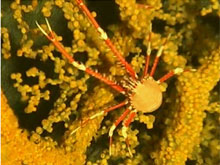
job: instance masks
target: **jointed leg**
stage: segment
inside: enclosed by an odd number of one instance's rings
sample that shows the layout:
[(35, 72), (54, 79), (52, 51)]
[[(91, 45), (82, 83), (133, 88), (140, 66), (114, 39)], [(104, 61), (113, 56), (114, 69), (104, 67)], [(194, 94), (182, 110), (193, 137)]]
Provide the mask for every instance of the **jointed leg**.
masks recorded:
[(182, 68), (177, 68), (175, 69), (170, 71), (158, 80), (157, 82), (161, 83), (165, 81), (170, 78), (176, 74), (181, 73), (184, 71)]
[(63, 56), (65, 56), (69, 62), (70, 63), (75, 67), (79, 69), (80, 70), (84, 71), (94, 77), (95, 77), (105, 83), (110, 86), (114, 89), (121, 93), (124, 93), (125, 90), (119, 85), (100, 74), (95, 71), (91, 70), (93, 69), (88, 68), (84, 65), (75, 61), (73, 57), (69, 54), (67, 52), (60, 42), (56, 39), (55, 35), (51, 28), (47, 19), (46, 18), (46, 22), (49, 30), (49, 34), (45, 32), (41, 26), (40, 26), (37, 21), (36, 23), (38, 27), (45, 36), (50, 40)]
[(126, 144), (127, 145), (130, 156), (132, 157), (132, 153), (130, 149), (129, 141), (127, 137), (127, 130), (129, 126), (133, 120), (137, 113), (136, 111), (132, 111), (129, 116), (127, 120), (125, 120), (124, 124), (123, 122), (122, 133), (123, 137), (125, 138)]
[(122, 107), (127, 104), (127, 101), (123, 101), (125, 102), (122, 102), (105, 110), (95, 114), (93, 116), (89, 117), (90, 118), (84, 121), (82, 122), (84, 123), (80, 124), (82, 125), (73, 130), (70, 134), (71, 136), (73, 134), (85, 125), (91, 120), (97, 117), (102, 116), (106, 114), (111, 111), (115, 110), (121, 107)]
[(149, 64), (151, 52), (151, 42), (152, 28), (152, 24), (150, 24), (150, 30), (148, 38), (148, 41), (147, 54), (145, 58), (145, 66), (144, 71), (142, 76), (142, 80), (148, 73)]
[(191, 71), (195, 71), (195, 69), (192, 69), (188, 70), (190, 69), (185, 69), (185, 70), (181, 68), (177, 68), (175, 69), (170, 71), (158, 80), (157, 81), (158, 83), (162, 83), (163, 82), (175, 75), (183, 72)]
[(108, 37), (106, 33), (99, 25), (92, 15), (88, 8), (85, 5), (82, 0), (76, 0), (76, 1), (78, 5), (86, 15), (98, 32), (100, 33), (101, 39), (103, 39), (108, 47), (109, 47), (114, 54), (122, 64), (133, 79), (136, 79), (137, 77), (137, 76), (134, 70), (132, 69), (131, 65), (128, 64), (121, 54), (112, 43), (110, 39)]
[(150, 75), (152, 78), (154, 74), (158, 63), (159, 59), (162, 54), (164, 47), (167, 42), (167, 41), (170, 37), (170, 34), (165, 41), (160, 47), (155, 58), (152, 69), (151, 70)]
[(130, 109), (126, 109), (123, 113), (115, 122), (110, 129), (109, 134), (109, 139), (110, 137), (109, 142), (109, 152), (110, 156), (112, 151), (111, 150), (112, 143), (112, 139), (113, 133), (117, 126), (119, 125), (121, 121), (125, 119), (126, 116), (130, 113)]

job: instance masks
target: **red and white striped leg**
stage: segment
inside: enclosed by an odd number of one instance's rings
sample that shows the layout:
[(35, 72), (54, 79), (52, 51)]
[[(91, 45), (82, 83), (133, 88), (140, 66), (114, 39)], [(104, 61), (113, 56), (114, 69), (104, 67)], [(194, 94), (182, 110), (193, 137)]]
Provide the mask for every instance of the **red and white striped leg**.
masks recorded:
[(122, 114), (115, 122), (111, 127), (109, 133), (109, 139), (110, 137), (109, 142), (109, 153), (111, 156), (112, 150), (111, 152), (112, 140), (113, 133), (116, 128), (120, 123), (121, 121), (125, 119), (126, 116), (130, 113), (130, 109), (126, 109)]
[(71, 135), (78, 131), (78, 130), (84, 126), (91, 120), (95, 119), (97, 117), (105, 115), (109, 112), (117, 109), (121, 107), (122, 107), (127, 104), (127, 101), (123, 101), (125, 102), (122, 102), (105, 110), (97, 113), (93, 115), (86, 120), (82, 122), (81, 126), (80, 126), (73, 130), (70, 134)]
[(88, 8), (85, 5), (82, 0), (76, 0), (76, 1), (78, 5), (86, 15), (91, 22), (95, 28), (100, 34), (101, 39), (103, 39), (104, 40), (106, 44), (118, 59), (125, 68), (128, 73), (133, 79), (137, 79), (137, 75), (131, 66), (131, 65), (128, 64), (126, 60), (125, 60), (121, 54), (112, 43), (110, 39), (108, 38), (107, 34), (99, 25), (95, 19), (92, 15)]
[(195, 69), (185, 69), (185, 70), (181, 68), (177, 68), (175, 69), (170, 71), (158, 80), (156, 81), (159, 83), (161, 83), (174, 76), (175, 75), (177, 75), (183, 72), (191, 71), (195, 71)]
[(172, 77), (176, 74), (178, 74), (183, 72), (185, 71), (181, 68), (177, 68), (175, 69), (170, 71), (162, 77), (156, 82), (161, 83)]
[(145, 66), (144, 71), (142, 76), (142, 80), (148, 73), (149, 64), (151, 52), (151, 42), (152, 28), (152, 24), (150, 24), (150, 29), (148, 39), (148, 41), (147, 54), (145, 58)]
[(152, 78), (154, 74), (158, 63), (159, 59), (162, 54), (164, 47), (170, 37), (170, 34), (169, 34), (165, 41), (160, 47), (155, 58), (152, 69), (151, 70), (150, 75)]
[(125, 120), (124, 124), (123, 122), (122, 133), (123, 137), (125, 138), (126, 144), (127, 145), (130, 156), (132, 157), (133, 155), (130, 149), (129, 141), (127, 135), (127, 130), (129, 126), (133, 120), (137, 113), (136, 111), (132, 111), (129, 116), (127, 120)]
[(110, 86), (114, 89), (118, 91), (119, 92), (124, 94), (125, 90), (121, 86), (110, 80), (105, 77), (99, 73), (96, 72), (82, 64), (75, 61), (73, 57), (69, 54), (67, 52), (63, 46), (56, 38), (54, 33), (51, 28), (47, 19), (45, 19), (49, 30), (49, 34), (45, 32), (43, 28), (39, 25), (37, 21), (36, 20), (36, 24), (41, 31), (54, 45), (59, 51), (72, 65), (80, 70), (84, 71), (90, 75), (97, 78), (98, 79)]

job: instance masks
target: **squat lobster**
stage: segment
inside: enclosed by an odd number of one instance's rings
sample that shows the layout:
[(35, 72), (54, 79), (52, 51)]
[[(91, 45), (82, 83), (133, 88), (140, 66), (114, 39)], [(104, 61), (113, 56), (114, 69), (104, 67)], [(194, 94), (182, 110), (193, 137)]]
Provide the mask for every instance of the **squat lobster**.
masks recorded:
[[(115, 47), (104, 31), (99, 25), (92, 15), (88, 8), (84, 4), (81, 0), (76, 0), (79, 7), (86, 15), (92, 24), (99, 33), (101, 38), (118, 59), (125, 68), (127, 72), (130, 76), (129, 80), (128, 80), (121, 85), (119, 85), (109, 79), (82, 64), (75, 61), (73, 57), (69, 54), (67, 52), (62, 45), (56, 38), (54, 33), (51, 28), (47, 19), (45, 19), (50, 33), (46, 33), (36, 20), (36, 24), (41, 31), (54, 45), (65, 58), (75, 67), (100, 80), (115, 90), (128, 97), (122, 102), (105, 110), (95, 114), (85, 121), (84, 121), (82, 125), (95, 118), (106, 114), (111, 111), (124, 106), (127, 106), (126, 110), (122, 114), (114, 123), (111, 127), (109, 133), (110, 141), (109, 148), (109, 152), (111, 156), (111, 151), (112, 139), (113, 133), (117, 126), (124, 120), (122, 130), (122, 134), (125, 139), (130, 154), (132, 157), (132, 153), (129, 146), (129, 142), (127, 136), (127, 130), (129, 126), (138, 112), (149, 113), (154, 111), (159, 108), (162, 102), (162, 91), (159, 85), (174, 75), (183, 72), (184, 70), (180, 68), (175, 69), (169, 72), (157, 81), (153, 78), (159, 59), (163, 52), (164, 46), (169, 38), (169, 35), (166, 40), (160, 47), (155, 58), (152, 68), (150, 72), (148, 72), (151, 52), (151, 26), (149, 31), (147, 54), (145, 60), (145, 66), (142, 77), (138, 77), (134, 70), (132, 68), (130, 64), (128, 64), (119, 51)], [(73, 130), (70, 135), (74, 134), (78, 130), (83, 126), (80, 126)]]

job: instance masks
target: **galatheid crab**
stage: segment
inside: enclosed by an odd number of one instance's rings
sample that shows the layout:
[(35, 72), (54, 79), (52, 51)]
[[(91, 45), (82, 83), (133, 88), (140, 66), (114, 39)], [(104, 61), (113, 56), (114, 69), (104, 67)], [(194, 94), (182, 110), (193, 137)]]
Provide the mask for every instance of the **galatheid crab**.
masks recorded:
[(101, 74), (87, 67), (83, 64), (78, 62), (69, 54), (67, 52), (60, 42), (57, 39), (49, 24), (48, 20), (46, 18), (46, 22), (48, 27), (49, 33), (48, 33), (36, 22), (37, 26), (41, 31), (54, 45), (58, 50), (69, 62), (71, 64), (78, 69), (83, 71), (92, 76), (98, 79), (108, 85), (115, 90), (122, 94), (126, 96), (126, 99), (122, 102), (109, 108), (104, 110), (89, 117), (88, 120), (84, 121), (82, 125), (78, 127), (70, 133), (71, 135), (81, 128), (84, 124), (93, 119), (99, 116), (105, 115), (109, 112), (124, 106), (126, 106), (125, 110), (122, 114), (114, 123), (111, 127), (109, 131), (110, 144), (109, 145), (109, 152), (111, 156), (111, 151), (112, 139), (113, 133), (117, 126), (123, 121), (122, 134), (125, 139), (130, 154), (132, 157), (132, 153), (129, 147), (129, 143), (127, 134), (127, 130), (129, 126), (132, 122), (135, 117), (139, 112), (144, 113), (149, 113), (154, 111), (158, 109), (162, 102), (162, 92), (160, 84), (176, 74), (182, 73), (184, 70), (181, 68), (177, 68), (169, 72), (162, 77), (158, 81), (153, 78), (159, 59), (162, 54), (165, 45), (170, 36), (168, 36), (166, 40), (160, 47), (158, 51), (154, 60), (153, 65), (149, 72), (149, 64), (151, 52), (151, 26), (148, 38), (149, 41), (147, 50), (147, 54), (145, 60), (145, 67), (142, 76), (138, 78), (138, 76), (130, 65), (116, 48), (108, 37), (106, 33), (99, 25), (89, 10), (85, 5), (82, 0), (76, 0), (79, 8), (83, 11), (99, 34), (101, 38), (123, 66), (130, 77), (124, 81), (121, 85), (119, 85), (113, 81), (107, 78)]

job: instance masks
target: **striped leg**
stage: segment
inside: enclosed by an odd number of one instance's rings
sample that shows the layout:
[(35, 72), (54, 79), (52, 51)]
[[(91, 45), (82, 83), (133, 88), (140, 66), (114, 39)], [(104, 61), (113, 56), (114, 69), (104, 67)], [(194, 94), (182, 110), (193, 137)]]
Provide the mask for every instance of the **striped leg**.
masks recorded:
[(90, 118), (82, 122), (81, 126), (78, 127), (71, 132), (70, 135), (74, 134), (76, 132), (85, 125), (91, 120), (97, 117), (102, 116), (108, 113), (109, 112), (119, 108), (122, 107), (127, 104), (127, 101), (123, 101), (125, 102), (122, 102), (105, 110), (95, 114), (93, 116), (89, 117)]
[(152, 78), (154, 74), (158, 63), (159, 59), (162, 54), (164, 47), (167, 42), (167, 41), (170, 37), (170, 34), (165, 41), (160, 47), (155, 58), (152, 69), (151, 70), (150, 75)]
[(125, 90), (120, 86), (114, 82), (108, 79), (102, 75), (97, 72), (92, 70), (93, 69), (88, 68), (84, 65), (75, 61), (73, 57), (69, 54), (67, 52), (60, 42), (56, 39), (55, 35), (51, 28), (47, 19), (45, 19), (49, 30), (49, 34), (45, 32), (41, 26), (40, 26), (37, 21), (36, 24), (41, 31), (54, 45), (59, 51), (72, 65), (80, 70), (84, 71), (90, 75), (97, 78), (98, 79), (110, 86), (114, 89), (121, 93), (124, 93)]
[(122, 114), (115, 122), (111, 127), (109, 133), (109, 139), (110, 137), (109, 142), (109, 153), (111, 156), (112, 150), (111, 152), (112, 140), (113, 133), (116, 128), (121, 122), (121, 121), (125, 119), (126, 116), (130, 113), (130, 109), (126, 109)]
[(187, 69), (185, 70), (181, 68), (177, 68), (175, 69), (170, 71), (158, 80), (156, 81), (159, 83), (161, 83), (172, 77), (177, 74), (184, 72), (191, 71), (195, 71), (195, 69), (189, 69), (191, 70)]
[(125, 138), (126, 144), (128, 148), (129, 153), (131, 157), (133, 156), (131, 151), (130, 148), (129, 141), (127, 135), (127, 130), (129, 126), (133, 120), (137, 113), (136, 111), (132, 111), (129, 116), (127, 120), (125, 120), (124, 124), (123, 122), (122, 133), (123, 137)]
[(110, 39), (108, 37), (106, 33), (99, 25), (95, 19), (92, 15), (88, 8), (85, 5), (82, 0), (76, 0), (76, 1), (78, 5), (86, 15), (91, 22), (95, 28), (100, 34), (101, 39), (103, 39), (104, 40), (106, 44), (118, 59), (125, 68), (128, 73), (133, 79), (137, 79), (137, 76), (135, 72), (131, 66), (131, 65), (128, 64), (121, 54), (112, 43)]
[(152, 24), (150, 24), (150, 30), (148, 40), (147, 57), (146, 55), (145, 60), (145, 66), (144, 71), (142, 76), (142, 80), (148, 73), (149, 64), (151, 52), (151, 42), (152, 28)]

